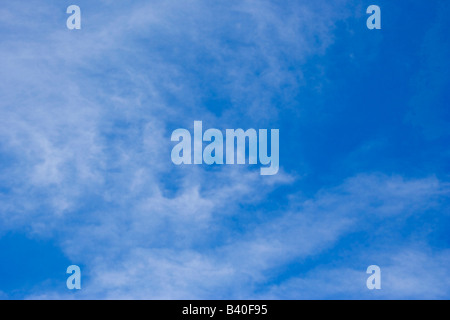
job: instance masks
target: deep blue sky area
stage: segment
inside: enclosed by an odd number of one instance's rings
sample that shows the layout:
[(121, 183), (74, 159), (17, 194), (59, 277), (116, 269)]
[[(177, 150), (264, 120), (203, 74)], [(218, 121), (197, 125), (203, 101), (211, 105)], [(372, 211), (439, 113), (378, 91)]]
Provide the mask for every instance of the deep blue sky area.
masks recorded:
[[(450, 213), (449, 208), (450, 178), (449, 43), (448, 39), (450, 4), (447, 0), (375, 1), (231, 0), (153, 1), (48, 1), (28, 0), (24, 3), (6, 2), (0, 6), (0, 290), (0, 299), (448, 299), (450, 295)], [(275, 176), (260, 176), (260, 165), (173, 165), (171, 133), (180, 127), (193, 131), (194, 121), (203, 121), (203, 129), (280, 129), (280, 170)], [(66, 288), (67, 266), (81, 266), (82, 289), (74, 292)], [(366, 269), (373, 264), (382, 269), (382, 290), (368, 290)], [(381, 30), (368, 30), (366, 8), (377, 4), (381, 9)], [(66, 25), (68, 5), (81, 7), (81, 30), (69, 30)]]
[[(24, 294), (29, 290), (35, 287), (37, 283), (47, 282), (51, 279), (59, 280), (65, 277), (65, 270), (70, 263), (61, 250), (54, 245), (52, 241), (48, 241), (37, 239), (28, 239), (25, 235), (9, 233), (1, 237), (0, 244), (0, 261), (1, 285), (2, 289), (10, 293), (13, 298), (17, 296), (19, 297)], [(60, 287), (65, 288), (61, 284)]]

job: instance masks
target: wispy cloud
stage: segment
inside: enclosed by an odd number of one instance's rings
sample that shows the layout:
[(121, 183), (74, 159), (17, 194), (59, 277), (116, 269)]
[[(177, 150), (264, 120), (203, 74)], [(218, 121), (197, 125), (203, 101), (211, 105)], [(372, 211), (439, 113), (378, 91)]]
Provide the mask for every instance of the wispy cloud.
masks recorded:
[[(450, 257), (448, 250), (435, 252), (425, 248), (411, 248), (399, 249), (395, 248), (382, 253), (368, 252), (357, 253), (357, 257), (351, 263), (362, 268), (338, 267), (331, 265), (322, 266), (308, 273), (303, 277), (294, 278), (274, 287), (261, 297), (269, 299), (402, 299), (447, 299), (449, 295), (448, 289), (450, 280), (447, 274), (447, 267)], [(382, 291), (370, 291), (366, 289), (365, 282), (368, 276), (365, 272), (364, 267), (370, 256), (377, 256), (378, 262), (382, 267)]]
[[(400, 178), (374, 175), (354, 177), (335, 189), (320, 191), (314, 199), (292, 199), (286, 212), (259, 212), (253, 216), (265, 215), (265, 223), (243, 226), (240, 232), (223, 218), (199, 217), (190, 216), (186, 221), (183, 217), (190, 212), (178, 206), (180, 199), (174, 202), (167, 200), (164, 207), (164, 222), (158, 216), (158, 203), (141, 215), (134, 215), (117, 225), (118, 218), (107, 218), (104, 213), (101, 217), (103, 222), (88, 229), (80, 229), (80, 234), (71, 234), (70, 241), (66, 242), (66, 251), (76, 259), (88, 262), (89, 281), (82, 293), (82, 297), (135, 298), (152, 298), (200, 299), (211, 298), (331, 298), (340, 297), (360, 298), (365, 285), (365, 268), (376, 262), (383, 266), (386, 284), (385, 291), (376, 297), (392, 298), (401, 297), (442, 297), (448, 293), (443, 284), (432, 289), (434, 283), (440, 281), (445, 284), (449, 280), (444, 271), (449, 255), (445, 252), (434, 254), (432, 264), (428, 264), (429, 270), (425, 272), (427, 257), (433, 254), (422, 250), (412, 250), (398, 242), (393, 250), (389, 247), (392, 239), (390, 234), (376, 240), (383, 253), (368, 254), (365, 248), (354, 247), (352, 252), (351, 267), (315, 267), (303, 270), (304, 278), (295, 277), (273, 287), (267, 282), (289, 264), (300, 264), (329, 250), (345, 237), (357, 233), (377, 234), (378, 224), (389, 225), (389, 217), (406, 219), (411, 215), (425, 214), (428, 210), (441, 207), (432, 201), (441, 199), (449, 192), (448, 187), (433, 179), (404, 181)], [(213, 201), (198, 199), (198, 194), (190, 199), (205, 213), (214, 208)], [(407, 292), (409, 286), (416, 286), (415, 290)], [(234, 216), (239, 221), (245, 221), (244, 217)], [(170, 212), (174, 212), (174, 219), (170, 220)], [(370, 197), (368, 190), (374, 190)], [(348, 262), (344, 258), (340, 264)], [(371, 298), (368, 292), (364, 297)], [(113, 225), (106, 223), (108, 219)]]

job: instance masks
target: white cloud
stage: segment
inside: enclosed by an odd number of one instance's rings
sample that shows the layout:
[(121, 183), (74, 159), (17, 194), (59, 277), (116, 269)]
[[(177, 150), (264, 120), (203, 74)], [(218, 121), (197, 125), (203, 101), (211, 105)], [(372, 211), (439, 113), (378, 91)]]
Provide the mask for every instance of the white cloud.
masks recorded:
[[(1, 185), (10, 190), (1, 214), (5, 221), (3, 228), (21, 227), (31, 222), (33, 231), (44, 233), (64, 222), (52, 220), (77, 211), (83, 207), (84, 199), (95, 197), (124, 205), (136, 196), (151, 198), (158, 193), (165, 175), (170, 174), (168, 127), (190, 125), (193, 120), (202, 118), (218, 128), (229, 128), (241, 112), (247, 109), (255, 121), (263, 114), (269, 114), (276, 111), (261, 95), (277, 89), (285, 67), (282, 56), (274, 56), (273, 48), (294, 49), (300, 59), (323, 49), (307, 41), (316, 29), (307, 22), (320, 14), (304, 4), (293, 5), (295, 12), (286, 12), (268, 2), (257, 9), (248, 2), (234, 2), (231, 11), (225, 10), (231, 4), (196, 1), (187, 4), (167, 1), (141, 2), (130, 5), (123, 3), (105, 3), (96, 10), (84, 10), (84, 27), (79, 33), (66, 30), (64, 22), (58, 29), (59, 20), (66, 19), (65, 10), (58, 11), (58, 6), (35, 1), (26, 6), (11, 4), (2, 9), (3, 22), (15, 36), (5, 38), (0, 47), (0, 57), (5, 64), (0, 73), (2, 100), (0, 104), (0, 151), (15, 159), (0, 172)], [(239, 102), (218, 118), (200, 103), (205, 91), (196, 84), (202, 81), (223, 81), (215, 86), (225, 91), (227, 99)], [(222, 190), (250, 195), (255, 179), (240, 182), (241, 174), (227, 168), (229, 185), (222, 185)], [(329, 44), (327, 28), (338, 15), (327, 13), (315, 20), (320, 31), (320, 47)], [(216, 35), (226, 32), (233, 39), (245, 39), (235, 52)], [(217, 70), (225, 70), (227, 74), (219, 74), (213, 69), (206, 69), (199, 55), (211, 61)], [(307, 31), (299, 34), (300, 39), (293, 39), (285, 32), (304, 27)], [(282, 29), (269, 33), (271, 24), (285, 19)], [(280, 183), (292, 181), (287, 174), (279, 174), (276, 178)], [(152, 41), (136, 42), (144, 35)], [(216, 195), (227, 199), (227, 192)], [(250, 104), (264, 108), (256, 111)], [(127, 49), (133, 44), (138, 52)], [(18, 20), (24, 29), (18, 32)], [(247, 35), (244, 31), (259, 30)], [(42, 15), (52, 17), (42, 21)], [(39, 22), (39, 32), (33, 30)], [(257, 75), (263, 70), (266, 76)]]
[[(450, 280), (443, 271), (447, 266), (448, 254), (444, 252), (433, 255), (423, 250), (414, 250), (398, 241), (394, 250), (379, 253), (376, 245), (370, 252), (353, 247), (352, 255), (355, 259), (342, 259), (343, 267), (325, 266), (314, 267), (305, 277), (292, 278), (276, 286), (265, 287), (270, 278), (277, 275), (279, 270), (293, 263), (301, 265), (305, 260), (317, 256), (330, 249), (344, 237), (357, 232), (377, 232), (366, 225), (370, 214), (375, 222), (389, 223), (386, 219), (421, 214), (430, 209), (431, 198), (445, 196), (449, 189), (433, 178), (405, 181), (399, 178), (376, 175), (351, 178), (338, 187), (320, 192), (313, 199), (305, 200), (293, 198), (286, 212), (268, 212), (261, 209), (255, 216), (266, 215), (265, 223), (243, 227), (241, 232), (227, 225), (227, 219), (214, 219), (213, 213), (220, 216), (223, 210), (221, 206), (215, 213), (214, 201), (203, 199), (198, 193), (191, 199), (201, 206), (204, 201), (207, 205), (201, 209), (212, 214), (200, 222), (194, 218), (185, 220), (182, 213), (171, 217), (171, 213), (179, 212), (181, 198), (173, 201), (166, 199), (163, 205), (157, 203), (146, 211), (147, 215), (132, 215), (129, 220), (112, 216), (109, 221), (103, 213), (101, 223), (88, 229), (80, 229), (80, 233), (71, 234), (64, 247), (73, 259), (87, 264), (85, 271), (89, 277), (81, 295), (88, 298), (187, 299), (292, 298), (330, 298), (343, 297), (358, 298), (358, 294), (364, 290), (366, 276), (364, 272), (368, 265), (378, 263), (382, 265), (385, 291), (382, 296), (363, 296), (368, 298), (379, 297), (420, 297), (424, 298), (441, 297), (446, 294), (444, 284)], [(429, 271), (425, 270), (427, 260), (432, 260)], [(226, 229), (232, 235), (220, 237)], [(367, 197), (368, 190), (374, 191), (373, 197)], [(392, 207), (391, 202), (400, 202), (400, 206)], [(441, 281), (443, 285), (435, 286), (436, 281)], [(215, 223), (222, 223), (220, 230)], [(381, 189), (389, 192), (377, 193)], [(383, 239), (389, 242), (389, 235)], [(348, 263), (356, 265), (349, 268)]]
[[(272, 287), (268, 292), (261, 296), (261, 298), (270, 299), (274, 298), (281, 299), (448, 299), (450, 279), (447, 268), (450, 258), (449, 250), (433, 252), (429, 249), (419, 248), (396, 249), (382, 253), (374, 252), (356, 253), (357, 257), (352, 262), (355, 267), (337, 267), (333, 265), (325, 265), (313, 270), (304, 276), (290, 279), (281, 284)], [(365, 272), (371, 261), (370, 255), (378, 256), (378, 263), (381, 269), (381, 290), (372, 291), (367, 289), (366, 281), (369, 276)]]

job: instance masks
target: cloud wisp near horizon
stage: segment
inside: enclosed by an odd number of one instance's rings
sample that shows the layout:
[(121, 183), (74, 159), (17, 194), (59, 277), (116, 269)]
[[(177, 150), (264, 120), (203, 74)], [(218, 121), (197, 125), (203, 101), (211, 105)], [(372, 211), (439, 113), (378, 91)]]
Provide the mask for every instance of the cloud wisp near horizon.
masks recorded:
[[(368, 1), (235, 0), (229, 1), (96, 1), (76, 0), (82, 11), (82, 30), (69, 30), (65, 27), (67, 2), (29, 0), (26, 5), (9, 1), (0, 7), (0, 96), (0, 299), (447, 299), (450, 293), (449, 252), (450, 135), (447, 97), (450, 77), (446, 58), (450, 45), (443, 41), (449, 23), (445, 18), (450, 6), (446, 1), (411, 1), (408, 5), (381, 0), (383, 29), (369, 31), (366, 26)], [(194, 121), (203, 121), (204, 128), (280, 129), (280, 172), (275, 176), (261, 176), (258, 168), (245, 165), (211, 166), (175, 166), (170, 159), (172, 131), (180, 127), (192, 130)], [(82, 267), (82, 289), (75, 292), (66, 289), (66, 268), (73, 263)], [(371, 291), (366, 288), (367, 267), (375, 264), (382, 268), (382, 290)], [(412, 30), (404, 21), (404, 10), (418, 27)]]

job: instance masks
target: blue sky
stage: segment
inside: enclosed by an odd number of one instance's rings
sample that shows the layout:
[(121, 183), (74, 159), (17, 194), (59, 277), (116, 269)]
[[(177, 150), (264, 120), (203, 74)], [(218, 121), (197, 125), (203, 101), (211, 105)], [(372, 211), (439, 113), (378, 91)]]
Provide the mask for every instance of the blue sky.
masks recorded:
[[(448, 1), (355, 1), (351, 0), (221, 1), (84, 1), (39, 1), (3, 2), (0, 12), (0, 299), (448, 299), (450, 295), (449, 250), (450, 139), (449, 82)], [(192, 127), (195, 120), (202, 120), (204, 128), (280, 129), (280, 172), (274, 176), (261, 176), (254, 166), (174, 166), (170, 160), (172, 130)], [(73, 263), (82, 268), (82, 290), (74, 292), (67, 290), (65, 269)], [(366, 267), (375, 264), (382, 268), (382, 290), (372, 292), (366, 288)], [(82, 30), (66, 29), (66, 8), (73, 3), (82, 8)], [(382, 9), (382, 30), (368, 30), (366, 8), (374, 3)]]

